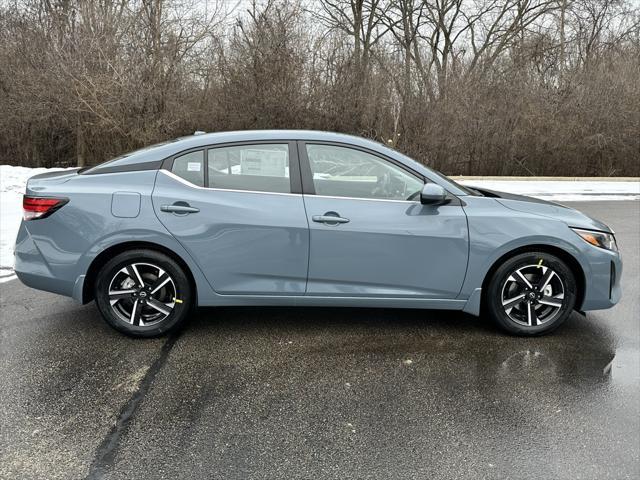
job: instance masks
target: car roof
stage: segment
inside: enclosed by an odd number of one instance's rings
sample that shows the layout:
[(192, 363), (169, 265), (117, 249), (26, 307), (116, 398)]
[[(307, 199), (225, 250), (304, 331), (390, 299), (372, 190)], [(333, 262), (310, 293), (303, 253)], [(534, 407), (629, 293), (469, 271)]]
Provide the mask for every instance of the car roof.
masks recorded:
[(264, 141), (285, 140), (290, 141), (301, 140), (334, 142), (350, 144), (378, 150), (382, 148), (388, 150), (385, 146), (377, 142), (359, 137), (340, 133), (306, 130), (246, 130), (242, 131), (233, 131), (197, 134), (178, 138), (147, 147), (121, 156), (111, 161), (107, 162), (109, 167), (114, 167), (124, 165), (131, 165), (163, 159), (189, 149), (227, 143), (251, 141)]
[(235, 131), (207, 133), (183, 137), (179, 141), (192, 142), (203, 145), (234, 142), (261, 140), (304, 140), (331, 141), (356, 144), (361, 142), (380, 146), (380, 143), (360, 137), (342, 133), (310, 130), (245, 130), (241, 131)]

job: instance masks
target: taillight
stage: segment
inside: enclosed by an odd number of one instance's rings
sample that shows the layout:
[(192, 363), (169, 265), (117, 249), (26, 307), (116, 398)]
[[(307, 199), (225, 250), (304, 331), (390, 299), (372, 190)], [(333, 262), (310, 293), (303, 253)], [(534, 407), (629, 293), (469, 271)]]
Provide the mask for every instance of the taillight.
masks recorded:
[(68, 202), (68, 199), (64, 198), (48, 197), (37, 197), (25, 195), (23, 197), (23, 216), (24, 220), (29, 220), (45, 218), (50, 215)]

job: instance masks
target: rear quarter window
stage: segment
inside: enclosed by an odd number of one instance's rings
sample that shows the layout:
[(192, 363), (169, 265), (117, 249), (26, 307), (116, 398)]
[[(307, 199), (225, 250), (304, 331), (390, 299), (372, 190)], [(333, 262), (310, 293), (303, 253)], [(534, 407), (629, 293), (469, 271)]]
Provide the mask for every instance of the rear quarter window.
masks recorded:
[(195, 185), (203, 187), (204, 185), (204, 153), (203, 149), (202, 150), (190, 152), (175, 158), (172, 165), (171, 172), (189, 182)]

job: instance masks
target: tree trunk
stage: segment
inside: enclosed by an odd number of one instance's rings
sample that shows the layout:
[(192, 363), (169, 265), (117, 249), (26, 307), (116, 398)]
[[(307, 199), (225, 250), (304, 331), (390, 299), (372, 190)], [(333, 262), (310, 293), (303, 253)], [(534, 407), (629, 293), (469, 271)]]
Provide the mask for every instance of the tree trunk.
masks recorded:
[(559, 28), (560, 42), (560, 48), (559, 71), (559, 86), (562, 87), (564, 82), (565, 58), (565, 24), (566, 20), (565, 18), (567, 5), (565, 0), (561, 0), (560, 24)]
[(76, 131), (76, 153), (77, 163), (76, 161), (78, 167), (86, 167), (86, 148), (84, 132), (80, 121), (78, 121)]

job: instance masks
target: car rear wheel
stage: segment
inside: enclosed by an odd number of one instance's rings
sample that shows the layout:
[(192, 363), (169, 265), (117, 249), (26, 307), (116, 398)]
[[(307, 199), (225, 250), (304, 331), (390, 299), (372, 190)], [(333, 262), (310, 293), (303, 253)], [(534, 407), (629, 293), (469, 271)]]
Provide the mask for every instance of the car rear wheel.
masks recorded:
[(576, 280), (570, 269), (559, 257), (543, 252), (532, 252), (521, 254), (507, 259), (494, 273), (488, 285), (485, 300), (488, 313), (497, 324), (512, 334), (529, 336), (546, 334), (556, 329), (569, 317), (575, 305), (576, 297)]
[(104, 265), (98, 274), (95, 290), (96, 303), (102, 315), (109, 325), (121, 332), (134, 337), (155, 337), (180, 328), (187, 320), (192, 300), (192, 289), (188, 278), (180, 265), (167, 255), (151, 250), (142, 249), (124, 252), (116, 256)]

